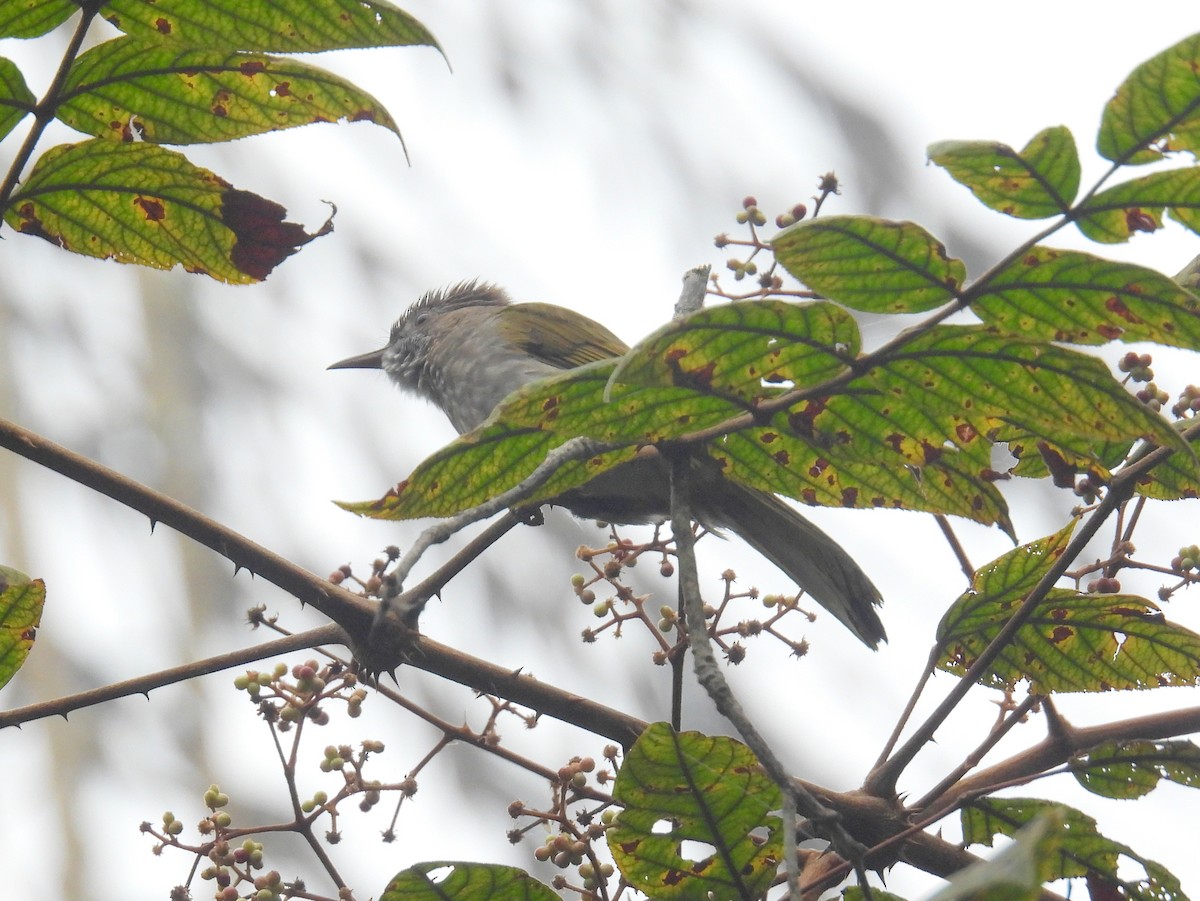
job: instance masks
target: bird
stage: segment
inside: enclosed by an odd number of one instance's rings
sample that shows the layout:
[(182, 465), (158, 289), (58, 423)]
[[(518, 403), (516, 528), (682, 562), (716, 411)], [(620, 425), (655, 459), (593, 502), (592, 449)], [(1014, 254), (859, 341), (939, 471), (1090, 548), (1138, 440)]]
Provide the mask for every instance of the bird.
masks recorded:
[[(507, 396), (527, 384), (594, 362), (623, 356), (630, 348), (603, 325), (571, 309), (547, 303), (514, 303), (504, 289), (475, 279), (425, 293), (398, 318), (384, 347), (335, 362), (328, 369), (380, 369), (402, 390), (430, 401), (442, 410), (461, 435), (481, 425)], [(708, 528), (732, 531), (761, 553), (872, 649), (887, 636), (875, 607), (883, 603), (881, 594), (854, 559), (838, 543), (777, 496), (725, 478), (715, 467), (696, 464), (693, 478), (696, 518)], [(618, 523), (660, 522), (669, 516), (669, 468), (664, 458), (643, 454), (551, 500), (581, 518)]]

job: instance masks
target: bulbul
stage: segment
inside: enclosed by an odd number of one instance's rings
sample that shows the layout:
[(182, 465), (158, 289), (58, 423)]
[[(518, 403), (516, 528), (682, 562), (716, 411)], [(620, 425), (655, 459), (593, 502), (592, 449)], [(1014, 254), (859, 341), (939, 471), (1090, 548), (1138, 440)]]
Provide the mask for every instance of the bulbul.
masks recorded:
[[(329, 369), (361, 368), (382, 369), (399, 388), (435, 403), (461, 434), (478, 427), (504, 398), (524, 385), (585, 364), (624, 355), (629, 348), (603, 325), (568, 309), (546, 303), (512, 303), (506, 292), (490, 284), (471, 281), (425, 294), (395, 322), (385, 347), (334, 363)], [(716, 468), (697, 464), (692, 480), (692, 501), (698, 519), (707, 526), (727, 529), (741, 536), (873, 649), (886, 634), (875, 609), (882, 596), (862, 570), (841, 546), (776, 496), (741, 485), (723, 477)], [(619, 523), (661, 521), (669, 516), (669, 470), (666, 462), (651, 455), (624, 464), (550, 501), (581, 517)]]

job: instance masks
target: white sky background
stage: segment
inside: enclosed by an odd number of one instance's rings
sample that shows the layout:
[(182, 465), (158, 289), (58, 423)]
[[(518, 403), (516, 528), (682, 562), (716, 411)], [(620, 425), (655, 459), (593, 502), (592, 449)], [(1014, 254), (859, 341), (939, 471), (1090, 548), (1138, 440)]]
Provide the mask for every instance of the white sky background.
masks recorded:
[[(933, 140), (988, 137), (1019, 146), (1045, 126), (1064, 123), (1074, 130), (1088, 177), (1103, 171), (1092, 149), (1101, 106), (1133, 66), (1197, 30), (1200, 17), (1189, 3), (1156, 4), (1148, 15), (1115, 3), (852, 3), (508, 2), (407, 4), (444, 43), (455, 73), (430, 49), (363, 51), (315, 58), (383, 99), (407, 138), (411, 168), (392, 135), (367, 125), (316, 127), (187, 152), (237, 184), (279, 200), (313, 229), (337, 203), (336, 231), (292, 257), (263, 285), (247, 289), (76, 258), (9, 231), (0, 252), (0, 413), (170, 493), (320, 573), (350, 560), (362, 572), (384, 544), (409, 542), (418, 526), (362, 522), (336, 510), (328, 500), (373, 498), (453, 434), (437, 412), (397, 394), (380, 374), (323, 371), (329, 362), (382, 344), (391, 320), (424, 290), (475, 275), (505, 284), (519, 299), (555, 301), (605, 321), (631, 343), (668, 318), (684, 270), (729, 256), (711, 245), (750, 192), (771, 215), (811, 196), (818, 174), (835, 169), (845, 188), (827, 210), (921, 221), (976, 273), (1038, 226), (990, 214), (923, 156)], [(276, 822), (283, 797), (265, 731), (221, 676), (0, 735), (0, 759), (19, 763), (23, 778), (0, 811), (0, 890), (23, 900), (162, 898), (190, 863), (179, 853), (153, 859), (136, 825), (168, 808), (193, 825), (204, 788), (216, 780), (235, 798), (237, 822)], [(0, 561), (48, 579), (50, 598), (34, 658), (5, 694), (6, 707), (52, 697), (256, 641), (239, 623), (245, 607), (265, 602), (297, 630), (317, 620), (265, 582), (231, 577), (226, 563), (84, 490), (7, 455), (0, 456)], [(929, 516), (815, 510), (811, 516), (855, 553), (885, 592), (890, 645), (872, 656), (825, 616), (807, 630), (814, 650), (798, 664), (759, 644), (732, 678), (794, 771), (838, 788), (853, 788), (875, 757), (921, 666), (941, 610), (962, 590), (961, 574)], [(602, 537), (562, 516), (552, 530), (526, 530), (498, 546), (475, 581), (455, 582), (423, 622), (432, 637), (648, 718), (666, 717), (667, 681), (641, 635), (581, 647), (576, 637), (592, 618), (569, 594), (573, 547)], [(512, 797), (540, 805), (547, 793), (534, 781), (459, 747), (426, 772), (416, 802), (401, 813), (397, 845), (375, 843), (384, 815), (347, 824), (338, 859), (367, 898), (394, 872), (419, 860), (465, 856), (532, 867), (531, 843), (511, 849), (502, 838)], [(1149, 803), (1117, 804), (1073, 792), (1061, 778), (1028, 789), (1065, 798), (1099, 817), (1106, 833), (1173, 869), (1193, 895), (1200, 890), (1188, 793), (1160, 788)], [(377, 735), (389, 743), (377, 777), (400, 779), (433, 740), (381, 702), (358, 732), (316, 734), (308, 749), (310, 790), (323, 744)], [(973, 747), (995, 711), (979, 691), (901, 787), (917, 796)], [(1053, 241), (1176, 270), (1200, 250), (1200, 241), (1174, 226), (1122, 248), (1099, 248), (1065, 232)], [(1196, 702), (1195, 692), (1064, 700), (1062, 708), (1079, 725)], [(1059, 528), (1072, 498), (1013, 485), (1006, 489), (1023, 542)], [(528, 735), (510, 721), (504, 739), (552, 766), (602, 746), (546, 723)], [(405, 670), (400, 683), (449, 721), (483, 722), (481, 704)], [(1178, 506), (1137, 541), (1161, 562), (1199, 537)], [(731, 566), (769, 589), (773, 575), (736, 542), (705, 541), (709, 572)], [(44, 47), (1, 42), (39, 92), (53, 62)], [(965, 524), (960, 530), (977, 565), (1010, 546), (999, 532)], [(1194, 363), (1156, 351), (1160, 379), (1174, 390), (1196, 378)], [(705, 700), (690, 698), (686, 726), (721, 731)], [(890, 888), (919, 898), (932, 884), (895, 871)], [(1193, 597), (1184, 596), (1171, 615), (1200, 630)], [(286, 875), (317, 873), (303, 856), (277, 863)], [(1045, 727), (1035, 720), (1016, 741), (1037, 741)], [(879, 323), (864, 323), (868, 343), (884, 339)], [(674, 596), (648, 572), (645, 587)], [(1126, 584), (1151, 596), (1158, 583)]]

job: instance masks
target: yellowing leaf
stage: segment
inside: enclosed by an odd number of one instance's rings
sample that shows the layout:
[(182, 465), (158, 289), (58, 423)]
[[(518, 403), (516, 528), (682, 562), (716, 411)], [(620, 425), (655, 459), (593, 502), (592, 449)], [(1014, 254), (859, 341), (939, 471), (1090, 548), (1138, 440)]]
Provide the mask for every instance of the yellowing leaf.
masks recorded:
[(73, 145), (61, 145), (46, 151), (4, 211), (4, 220), (20, 232), (41, 237), (64, 248), (85, 255), (166, 269), (177, 265), (228, 282), (244, 284), (264, 279), (280, 262), (304, 244), (332, 229), (330, 221), (314, 234), (306, 233), (300, 225), (284, 221), (285, 208), (248, 191), (238, 190), (212, 172), (193, 165), (181, 154), (149, 144), (126, 144), (96, 139)]
[(0, 566), (0, 687), (6, 685), (23, 664), (29, 653), (35, 640), (46, 596), (45, 583), (40, 579), (33, 579), (12, 568)]
[(952, 177), (967, 187), (988, 207), (1017, 218), (1040, 219), (1058, 215), (1068, 210), (1079, 188), (1081, 170), (1073, 136), (1065, 126), (1044, 129), (1019, 152), (1002, 143), (982, 141), (946, 141), (929, 146), (929, 160), (946, 169)]

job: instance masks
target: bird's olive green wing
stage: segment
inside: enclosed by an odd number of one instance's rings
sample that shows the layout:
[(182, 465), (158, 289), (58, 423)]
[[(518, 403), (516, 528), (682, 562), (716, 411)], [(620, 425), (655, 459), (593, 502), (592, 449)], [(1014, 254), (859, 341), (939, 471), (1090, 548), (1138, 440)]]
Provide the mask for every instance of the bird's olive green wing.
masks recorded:
[(590, 363), (621, 356), (627, 352), (628, 347), (604, 326), (585, 316), (560, 306), (541, 303), (524, 303), (503, 308), (496, 317), (506, 338), (527, 352), (550, 365), (569, 370)]

